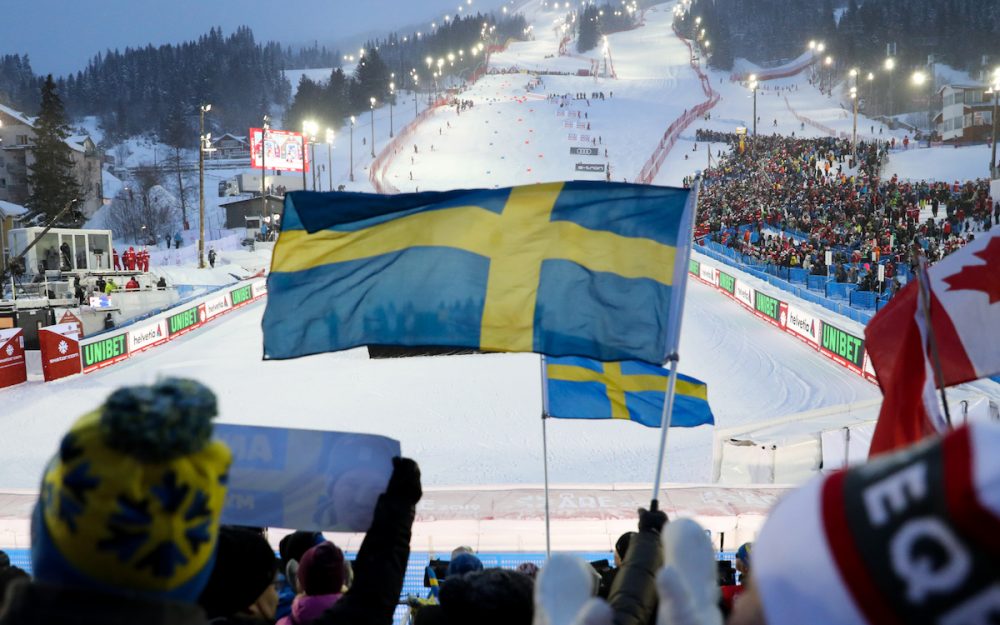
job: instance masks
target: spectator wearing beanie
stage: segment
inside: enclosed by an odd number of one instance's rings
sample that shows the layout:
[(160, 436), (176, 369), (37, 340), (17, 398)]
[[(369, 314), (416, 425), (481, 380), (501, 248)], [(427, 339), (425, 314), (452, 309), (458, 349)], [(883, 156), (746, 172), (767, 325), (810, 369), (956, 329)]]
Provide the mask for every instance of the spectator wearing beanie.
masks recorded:
[(484, 567), (480, 559), (472, 553), (464, 552), (454, 557), (449, 563), (446, 575), (446, 579), (453, 577), (460, 576), (470, 572), (481, 571)]
[(439, 606), (426, 606), (417, 612), (416, 625), (531, 625), (533, 616), (533, 580), (524, 574), (506, 569), (490, 568), (448, 577), (441, 586)]
[(217, 412), (215, 396), (207, 388), (192, 380), (166, 379), (154, 385), (118, 389), (103, 406), (79, 419), (64, 437), (57, 455), (48, 463), (32, 520), (32, 558), (35, 581), (14, 583), (8, 592), (0, 624), (69, 623), (76, 625), (197, 624), (206, 622), (196, 600), (213, 569), (220, 515), (226, 493), (225, 482), (231, 460), (229, 451), (222, 442), (212, 441), (211, 419)]
[(208, 583), (198, 601), (213, 625), (251, 625), (273, 623), (278, 600), (275, 579), (278, 563), (268, 541), (259, 533), (243, 527), (225, 526), (220, 529), (218, 551), (215, 565)]
[(303, 594), (298, 595), (293, 602), (291, 614), (278, 621), (278, 625), (306, 625), (312, 623), (341, 598), (346, 575), (344, 552), (330, 542), (325, 542), (311, 548), (303, 555), (297, 570), (298, 586)]
[(313, 531), (296, 531), (281, 539), (279, 546), (280, 561), (279, 580), (279, 601), (275, 617), (279, 620), (291, 614), (292, 603), (295, 597), (300, 591), (297, 581), (297, 569), (304, 554), (311, 548), (325, 541), (321, 533)]
[(422, 495), (419, 467), (412, 459), (393, 458), (393, 471), (385, 492), (378, 497), (372, 520), (353, 565), (353, 580), (348, 591), (314, 623), (321, 625), (392, 625), (395, 611), (402, 589), (410, 551), (410, 543), (416, 506)]

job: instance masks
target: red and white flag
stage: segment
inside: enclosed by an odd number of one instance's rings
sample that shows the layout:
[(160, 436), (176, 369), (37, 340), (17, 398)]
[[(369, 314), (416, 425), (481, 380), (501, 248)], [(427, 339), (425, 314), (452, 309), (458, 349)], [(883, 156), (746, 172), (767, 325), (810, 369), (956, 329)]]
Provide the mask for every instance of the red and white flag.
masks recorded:
[[(949, 386), (997, 374), (1000, 370), (1000, 226), (994, 228), (929, 269), (928, 285), (931, 322), (940, 360), (943, 385)], [(878, 379), (884, 398), (869, 454), (871, 456), (902, 447), (947, 428), (938, 403), (929, 334), (920, 298), (918, 278), (899, 293), (868, 325), (865, 332), (867, 350)]]

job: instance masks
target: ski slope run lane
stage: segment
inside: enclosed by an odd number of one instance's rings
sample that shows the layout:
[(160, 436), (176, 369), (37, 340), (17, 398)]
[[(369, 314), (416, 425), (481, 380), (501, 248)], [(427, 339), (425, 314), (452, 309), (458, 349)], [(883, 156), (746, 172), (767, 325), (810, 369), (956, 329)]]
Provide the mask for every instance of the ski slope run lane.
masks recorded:
[[(500, 354), (370, 361), (364, 349), (278, 362), (262, 362), (260, 324), (264, 303), (256, 303), (175, 341), (98, 372), (47, 384), (35, 383), (4, 390), (0, 422), (0, 488), (37, 488), (44, 464), (55, 451), (62, 435), (77, 417), (100, 404), (109, 393), (119, 386), (149, 383), (162, 376), (184, 376), (201, 380), (218, 394), (222, 422), (377, 433), (399, 439), (405, 453), (419, 461), (427, 485), (537, 484), (542, 481), (539, 360), (533, 354)], [(754, 422), (819, 407), (877, 397), (876, 387), (821, 358), (803, 344), (759, 320), (706, 285), (690, 281), (682, 338), (680, 371), (708, 382), (711, 404), (720, 427)], [(619, 421), (550, 420), (549, 425), (550, 472), (553, 483), (651, 482), (659, 430)], [(702, 482), (710, 479), (713, 427), (671, 430), (665, 479), (676, 482)]]

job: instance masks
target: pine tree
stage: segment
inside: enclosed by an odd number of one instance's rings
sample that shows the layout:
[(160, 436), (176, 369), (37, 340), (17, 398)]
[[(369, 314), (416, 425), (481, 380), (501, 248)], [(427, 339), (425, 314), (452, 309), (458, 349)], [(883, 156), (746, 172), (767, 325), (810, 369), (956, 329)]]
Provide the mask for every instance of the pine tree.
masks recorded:
[[(35, 142), (32, 149), (34, 160), (27, 182), (30, 188), (30, 194), (26, 201), (26, 206), (29, 210), (28, 218), (46, 222), (56, 217), (70, 202), (79, 197), (80, 186), (74, 175), (74, 166), (69, 147), (65, 141), (70, 135), (62, 102), (56, 90), (55, 81), (50, 73), (41, 89), (41, 108), (35, 123)], [(61, 216), (55, 225), (77, 227), (83, 222), (80, 210), (70, 210)]]
[(583, 53), (593, 49), (597, 46), (600, 33), (598, 22), (599, 13), (597, 7), (593, 5), (589, 5), (583, 12), (580, 18), (577, 45), (578, 52)]

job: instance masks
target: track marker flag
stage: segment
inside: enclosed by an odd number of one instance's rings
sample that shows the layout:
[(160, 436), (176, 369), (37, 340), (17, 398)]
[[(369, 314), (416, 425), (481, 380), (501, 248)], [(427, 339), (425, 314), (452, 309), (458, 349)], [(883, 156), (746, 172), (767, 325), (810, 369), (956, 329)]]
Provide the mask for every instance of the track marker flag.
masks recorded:
[[(614, 362), (601, 362), (576, 357), (556, 358), (548, 357), (545, 361), (547, 416), (554, 418), (577, 419), (616, 419), (629, 420), (651, 427), (660, 427), (670, 373), (662, 367), (636, 361)], [(676, 399), (670, 427), (694, 427), (714, 424), (714, 418), (708, 403), (707, 384), (679, 373), (676, 386)]]
[(484, 351), (533, 352), (556, 356), (581, 356), (605, 361), (634, 360), (663, 364), (674, 347), (689, 253), (694, 194), (691, 190), (633, 184), (578, 181), (496, 189), (464, 190), (393, 195), (293, 192), (288, 194), (268, 282), (268, 301), (263, 321), (265, 359), (285, 359), (367, 345), (460, 347)]
[(907, 286), (869, 322), (865, 333), (867, 350), (877, 376), (884, 398), (869, 454), (873, 456), (909, 445), (925, 437), (945, 431), (950, 426), (942, 415), (935, 389), (963, 383), (1000, 373), (1000, 226), (996, 226), (933, 266), (926, 272), (927, 315), (923, 310), (919, 288), (920, 278)]

